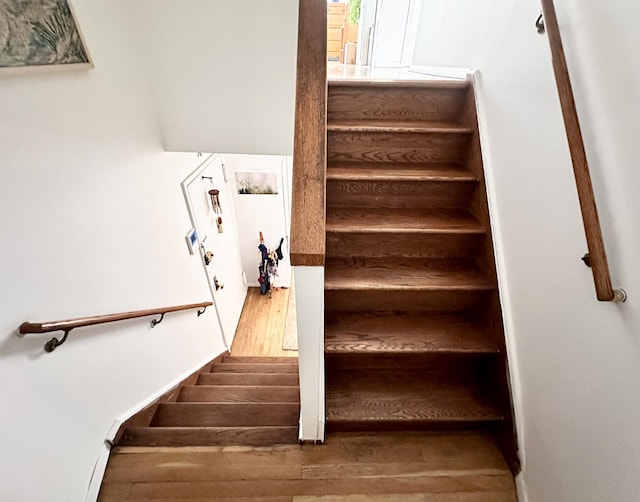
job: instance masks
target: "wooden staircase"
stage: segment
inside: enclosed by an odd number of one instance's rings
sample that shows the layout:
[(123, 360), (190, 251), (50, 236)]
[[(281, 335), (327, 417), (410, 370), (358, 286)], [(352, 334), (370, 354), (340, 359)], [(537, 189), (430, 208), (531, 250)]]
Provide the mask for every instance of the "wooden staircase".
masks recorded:
[(514, 471), (518, 466), (510, 399), (504, 338), (473, 93), (468, 81), (369, 82), (361, 81), (330, 81), (328, 90), (325, 300), (326, 419), (328, 431), (472, 429), (494, 430)]
[(176, 389), (151, 407), (136, 415), (123, 426), (116, 437), (116, 446), (199, 446), (230, 445), (269, 446), (277, 444), (296, 444), (298, 436), (299, 402), (298, 371), (297, 358), (285, 357), (238, 357), (224, 355), (201, 369)]

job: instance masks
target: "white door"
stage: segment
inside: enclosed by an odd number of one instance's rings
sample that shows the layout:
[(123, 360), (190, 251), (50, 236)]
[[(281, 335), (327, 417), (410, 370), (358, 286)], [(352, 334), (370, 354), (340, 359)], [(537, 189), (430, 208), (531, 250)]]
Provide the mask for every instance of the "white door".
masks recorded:
[(410, 66), (417, 35), (419, 12), (421, 5), (420, 0), (377, 0), (375, 29), (373, 35), (373, 49), (372, 66), (381, 67), (393, 67)]
[[(200, 257), (211, 289), (225, 344), (229, 349), (233, 340), (246, 295), (247, 289), (243, 276), (239, 245), (238, 232), (228, 181), (226, 180), (221, 157), (217, 154), (193, 173), (182, 185), (193, 224), (198, 234)], [(218, 190), (218, 204), (215, 210), (209, 192), (211, 190)], [(205, 256), (207, 252), (214, 253), (210, 260)], [(217, 223), (220, 219), (222, 224)]]

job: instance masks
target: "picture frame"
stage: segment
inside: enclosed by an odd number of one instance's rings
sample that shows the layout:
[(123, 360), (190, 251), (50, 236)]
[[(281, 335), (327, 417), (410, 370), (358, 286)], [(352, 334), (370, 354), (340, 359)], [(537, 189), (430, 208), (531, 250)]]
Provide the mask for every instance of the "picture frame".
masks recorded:
[(6, 0), (3, 15), (0, 19), (0, 74), (26, 71), (92, 68), (93, 64), (70, 0), (33, 0), (29, 2), (18, 0)]
[(235, 177), (237, 192), (240, 195), (278, 195), (278, 177), (276, 171), (236, 171)]
[(185, 237), (189, 250), (189, 251), (191, 255), (195, 254), (195, 250), (197, 246), (198, 242), (198, 237), (197, 232), (196, 230), (192, 228), (187, 233)]

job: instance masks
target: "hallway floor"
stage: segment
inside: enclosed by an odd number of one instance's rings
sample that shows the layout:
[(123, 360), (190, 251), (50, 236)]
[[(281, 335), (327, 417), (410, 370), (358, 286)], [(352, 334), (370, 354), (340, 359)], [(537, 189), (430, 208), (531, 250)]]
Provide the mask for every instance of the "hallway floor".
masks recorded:
[(274, 291), (271, 298), (266, 295), (260, 295), (260, 289), (252, 287), (248, 289), (247, 295), (231, 350), (232, 356), (259, 356), (282, 357), (297, 357), (298, 351), (282, 349), (285, 328), (290, 289), (281, 289)]

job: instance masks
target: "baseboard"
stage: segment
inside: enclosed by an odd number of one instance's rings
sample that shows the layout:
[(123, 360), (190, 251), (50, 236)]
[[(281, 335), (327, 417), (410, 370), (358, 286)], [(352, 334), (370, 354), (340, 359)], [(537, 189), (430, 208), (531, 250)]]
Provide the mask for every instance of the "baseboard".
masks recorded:
[(412, 65), (407, 69), (410, 72), (437, 77), (466, 80), (468, 74), (474, 71), (470, 68), (452, 67), (421, 66), (423, 65)]

